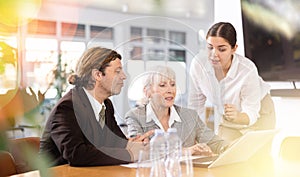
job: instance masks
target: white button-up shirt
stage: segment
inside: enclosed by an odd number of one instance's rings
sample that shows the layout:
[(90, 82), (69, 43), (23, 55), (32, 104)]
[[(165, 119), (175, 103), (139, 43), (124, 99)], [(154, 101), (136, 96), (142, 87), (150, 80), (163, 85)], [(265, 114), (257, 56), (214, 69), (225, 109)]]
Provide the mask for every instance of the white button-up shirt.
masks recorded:
[[(151, 104), (147, 104), (146, 109), (146, 122), (150, 122), (152, 119), (158, 127), (159, 126), (160, 129), (164, 130), (163, 126), (162, 125), (159, 120), (155, 114), (154, 110), (152, 108)], [(168, 123), (169, 127), (171, 127), (175, 121), (180, 122), (181, 122), (181, 120), (177, 112), (174, 107), (175, 106), (172, 106), (170, 112), (170, 118)]]
[(92, 106), (95, 116), (95, 117), (97, 121), (98, 123), (99, 121), (99, 114), (102, 108), (103, 105), (105, 108), (104, 101), (101, 105), (85, 88), (83, 88), (83, 89), (87, 95), (88, 98)]
[(214, 70), (206, 55), (198, 55), (193, 60), (191, 64), (190, 71), (191, 82), (190, 83), (189, 101), (188, 103), (190, 108), (197, 110), (198, 114), (204, 119), (205, 106), (209, 103), (214, 107), (214, 113), (215, 128), (219, 126), (222, 121), (222, 117), (224, 110), (224, 104), (232, 104), (236, 106), (237, 110), (247, 114), (249, 118), (249, 125), (254, 124), (259, 116), (260, 104), (261, 99), (270, 91), (270, 86), (265, 82), (262, 79), (258, 74), (255, 64), (249, 59), (235, 53), (234, 55), (231, 66), (225, 78), (224, 78), (219, 82), (215, 76)]

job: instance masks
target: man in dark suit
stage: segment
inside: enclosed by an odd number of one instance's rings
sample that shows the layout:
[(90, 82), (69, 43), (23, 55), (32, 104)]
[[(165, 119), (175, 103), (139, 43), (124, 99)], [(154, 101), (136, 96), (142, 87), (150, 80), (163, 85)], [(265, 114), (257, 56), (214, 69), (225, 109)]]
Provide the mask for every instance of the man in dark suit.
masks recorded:
[[(144, 148), (142, 141), (146, 141), (151, 132), (133, 139), (127, 139), (117, 124), (114, 115), (114, 109), (112, 103), (108, 97), (114, 95), (119, 94), (123, 86), (123, 82), (126, 78), (125, 74), (122, 68), (121, 57), (116, 51), (109, 49), (99, 47), (95, 47), (87, 50), (78, 61), (75, 74), (71, 75), (68, 82), (76, 86), (63, 96), (53, 108), (48, 119), (41, 139), (40, 148), (40, 154), (50, 156), (51, 165), (69, 164), (72, 166), (87, 166), (112, 165), (131, 162), (137, 160), (138, 150)], [(99, 113), (103, 106), (105, 108), (104, 125), (99, 124), (100, 119)]]

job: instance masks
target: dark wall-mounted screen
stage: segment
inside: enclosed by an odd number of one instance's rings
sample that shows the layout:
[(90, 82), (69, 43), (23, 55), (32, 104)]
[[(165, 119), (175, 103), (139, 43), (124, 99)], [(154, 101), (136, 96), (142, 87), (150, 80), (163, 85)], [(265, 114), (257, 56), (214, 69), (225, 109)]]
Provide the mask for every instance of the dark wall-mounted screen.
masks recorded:
[(253, 60), (257, 67), (260, 75), (267, 81), (300, 81), (300, 5), (300, 1), (275, 1), (253, 0), (241, 0), (242, 10), (242, 16), (245, 47), (245, 55), (252, 60)]

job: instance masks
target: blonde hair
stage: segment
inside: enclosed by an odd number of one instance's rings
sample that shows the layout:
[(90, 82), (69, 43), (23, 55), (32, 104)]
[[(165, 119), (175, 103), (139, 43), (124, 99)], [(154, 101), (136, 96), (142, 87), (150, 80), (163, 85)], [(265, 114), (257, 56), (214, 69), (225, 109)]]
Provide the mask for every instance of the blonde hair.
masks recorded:
[(161, 77), (165, 77), (170, 78), (174, 80), (176, 80), (176, 75), (174, 71), (170, 67), (158, 65), (152, 68), (144, 74), (147, 74), (147, 76), (144, 82), (144, 85), (142, 85), (146, 88), (151, 86), (152, 84), (161, 79)]
[[(144, 81), (143, 84), (144, 93), (145, 93), (148, 91), (149, 91), (152, 85), (156, 82), (161, 81), (161, 78), (164, 77), (169, 78), (175, 81), (176, 81), (176, 75), (173, 69), (167, 66), (158, 65), (153, 67), (152, 68), (143, 74), (146, 76)], [(138, 101), (138, 105), (144, 105), (148, 104), (149, 100), (148, 96), (145, 94), (144, 95), (144, 97), (140, 100)]]

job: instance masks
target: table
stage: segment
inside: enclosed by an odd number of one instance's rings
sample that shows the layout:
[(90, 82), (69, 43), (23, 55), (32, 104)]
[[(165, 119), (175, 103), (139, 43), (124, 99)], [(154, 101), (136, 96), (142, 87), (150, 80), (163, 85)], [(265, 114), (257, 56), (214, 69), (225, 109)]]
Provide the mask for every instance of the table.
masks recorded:
[[(233, 164), (209, 169), (206, 168), (194, 167), (194, 176), (197, 177), (247, 177), (300, 177), (300, 164), (286, 166), (280, 163), (274, 163), (274, 161), (267, 158), (258, 159), (250, 160), (246, 162)], [(121, 166), (108, 166), (86, 167), (72, 167), (68, 165), (61, 165), (49, 169), (49, 174), (46, 176), (55, 177), (91, 177), (95, 176), (108, 177), (136, 177), (136, 170), (133, 168), (129, 168)], [(33, 171), (22, 174), (11, 176), (14, 177), (41, 177), (39, 171)]]
[[(207, 168), (194, 167), (194, 177), (300, 177), (300, 161), (296, 163), (291, 163), (285, 162), (279, 159), (272, 157), (270, 153), (270, 145), (266, 145), (265, 147), (260, 150), (250, 159), (246, 162), (242, 162), (229, 165), (222, 166), (209, 169)], [(136, 168), (129, 168), (121, 166), (108, 166), (86, 167), (72, 167), (68, 165), (63, 165), (49, 168), (49, 172), (46, 176), (47, 177), (110, 177), (136, 177)], [(42, 175), (41, 176), (39, 171), (33, 171), (25, 173), (12, 176), (13, 177), (46, 177)]]

